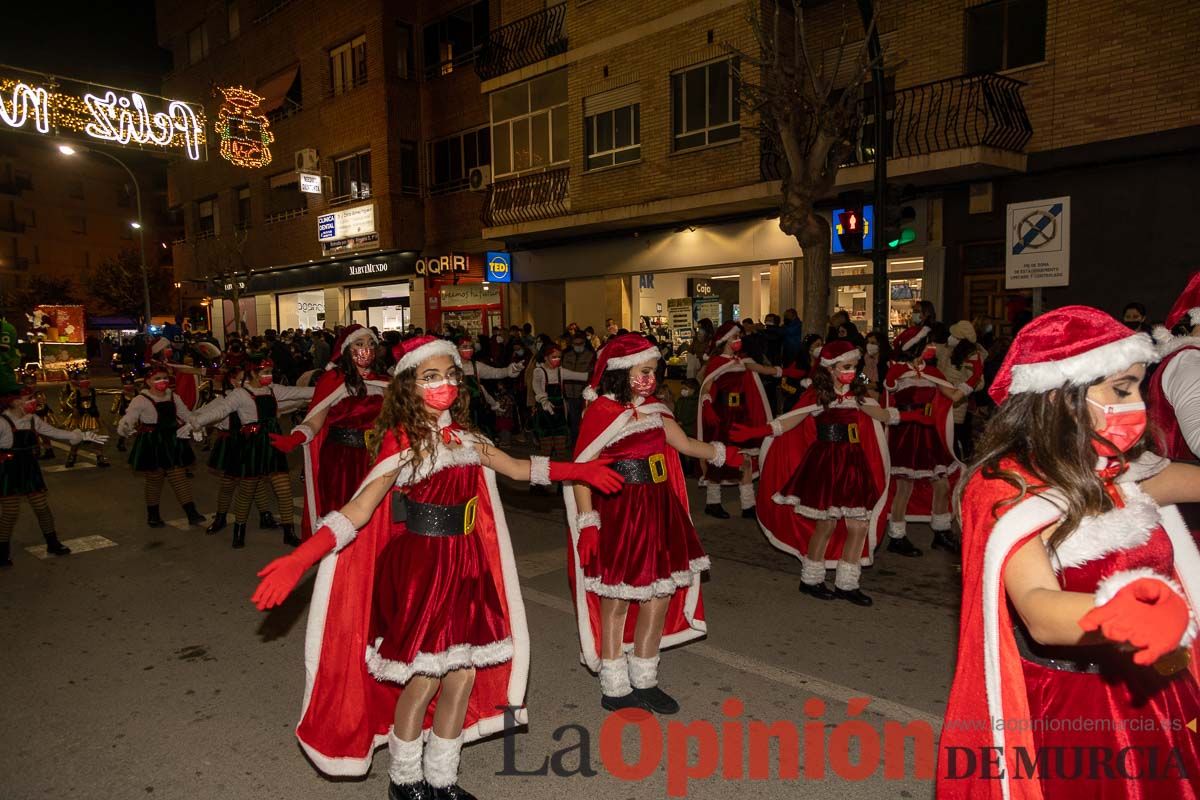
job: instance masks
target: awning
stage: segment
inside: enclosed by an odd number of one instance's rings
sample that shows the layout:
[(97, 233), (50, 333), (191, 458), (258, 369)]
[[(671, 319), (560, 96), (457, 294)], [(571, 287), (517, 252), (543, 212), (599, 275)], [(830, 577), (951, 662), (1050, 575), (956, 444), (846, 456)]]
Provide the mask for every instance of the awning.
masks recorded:
[(269, 114), (282, 106), (288, 93), (296, 79), (300, 67), (297, 63), (263, 82), (257, 90), (257, 94), (264, 98), (258, 110), (263, 114)]
[(91, 329), (137, 329), (141, 326), (138, 321), (131, 317), (117, 316), (88, 316), (86, 328)]

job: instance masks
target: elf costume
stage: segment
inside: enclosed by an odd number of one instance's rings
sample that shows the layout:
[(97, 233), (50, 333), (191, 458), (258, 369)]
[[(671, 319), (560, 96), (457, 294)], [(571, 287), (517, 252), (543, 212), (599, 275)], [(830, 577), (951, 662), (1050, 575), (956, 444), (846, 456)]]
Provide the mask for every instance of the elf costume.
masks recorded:
[[(84, 431), (101, 432), (99, 392), (92, 386), (88, 371), (84, 368), (73, 370), (69, 373), (70, 387), (64, 402), (64, 409), (68, 415), (68, 427)], [(76, 444), (71, 447), (65, 466), (72, 467), (76, 462), (80, 445)], [(110, 464), (102, 452), (97, 452), (96, 457), (96, 467), (107, 468)]]

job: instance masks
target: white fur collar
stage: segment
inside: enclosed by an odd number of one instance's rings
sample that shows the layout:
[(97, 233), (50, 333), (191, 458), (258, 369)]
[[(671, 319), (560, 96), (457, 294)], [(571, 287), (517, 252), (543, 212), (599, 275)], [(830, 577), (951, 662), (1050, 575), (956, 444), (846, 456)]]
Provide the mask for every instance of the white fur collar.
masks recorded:
[(1137, 547), (1146, 543), (1152, 531), (1161, 524), (1159, 508), (1155, 502), (1134, 483), (1121, 484), (1121, 489), (1126, 505), (1099, 515), (1084, 518), (1076, 529), (1058, 548), (1052, 559), (1056, 572), (1060, 572), (1069, 567), (1075, 567), (1102, 558), (1110, 553)]
[(401, 466), (395, 480), (395, 486), (406, 486), (418, 483), (443, 470), (458, 466), (477, 465), (481, 463), (479, 452), (475, 448), (476, 438), (465, 430), (457, 433), (462, 441), (461, 445), (449, 446), (439, 439), (433, 452), (425, 456), (419, 468), (414, 473), (411, 464), (404, 463), (405, 454), (400, 455)]
[(631, 419), (607, 442), (607, 446), (635, 434), (645, 431), (664, 428), (661, 414), (654, 412), (649, 413), (641, 413)]
[(1188, 336), (1174, 336), (1167, 333), (1165, 337), (1159, 338), (1157, 349), (1160, 359), (1164, 359), (1168, 356), (1182, 349), (1189, 347), (1193, 347), (1200, 348), (1200, 337)]

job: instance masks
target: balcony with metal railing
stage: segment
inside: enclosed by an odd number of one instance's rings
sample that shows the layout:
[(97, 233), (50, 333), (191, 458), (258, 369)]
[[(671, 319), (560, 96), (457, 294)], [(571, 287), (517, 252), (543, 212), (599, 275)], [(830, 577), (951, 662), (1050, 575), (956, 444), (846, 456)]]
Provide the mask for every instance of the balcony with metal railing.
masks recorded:
[(485, 81), (566, 52), (568, 44), (565, 21), (567, 4), (563, 2), (493, 30), (486, 45), (479, 54), (475, 63), (476, 71), (480, 79)]
[[(887, 157), (889, 161), (974, 148), (985, 148), (1006, 153), (1023, 154), (1033, 131), (1021, 97), (1024, 82), (998, 74), (977, 74), (954, 77), (897, 90), (885, 100), (889, 126)], [(861, 106), (863, 123), (855, 134), (853, 150), (842, 168), (871, 164), (875, 158), (874, 107), (873, 97), (865, 97)], [(779, 180), (787, 163), (769, 137), (763, 136), (759, 170), (764, 180)]]
[(513, 225), (565, 215), (570, 211), (569, 188), (569, 166), (495, 182), (489, 188), (482, 212), (482, 221), (485, 228)]

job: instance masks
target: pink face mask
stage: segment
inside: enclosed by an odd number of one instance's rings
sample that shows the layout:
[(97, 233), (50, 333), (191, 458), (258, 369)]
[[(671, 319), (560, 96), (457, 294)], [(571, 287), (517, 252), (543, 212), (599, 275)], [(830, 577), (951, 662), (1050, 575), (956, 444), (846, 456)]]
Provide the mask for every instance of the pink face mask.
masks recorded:
[(657, 384), (657, 379), (654, 373), (643, 375), (638, 375), (631, 378), (630, 383), (633, 390), (639, 397), (646, 398), (654, 394)]
[(459, 349), (460, 357), (464, 360), (471, 360), (475, 354), (473, 349)]
[(85, 390), (90, 388), (91, 384), (90, 380), (85, 379), (78, 381), (79, 388)]
[(836, 378), (839, 383), (845, 385), (849, 385), (853, 383), (857, 377), (856, 372), (852, 371), (844, 372), (846, 371), (840, 371), (836, 373)]
[(926, 361), (928, 361), (936, 359), (937, 353), (936, 348), (932, 346), (926, 346), (923, 351), (921, 358)]
[(272, 385), (273, 381), (273, 375), (268, 373), (259, 376), (258, 380), (260, 386), (266, 387)]
[(1110, 405), (1103, 405), (1088, 398), (1087, 402), (1102, 411), (1105, 421), (1105, 429), (1097, 433), (1116, 447), (1116, 452), (1104, 442), (1094, 442), (1094, 447), (1099, 455), (1107, 457), (1114, 457), (1131, 449), (1143, 436), (1147, 423), (1146, 403), (1140, 402)]
[(169, 386), (169, 380), (164, 378), (151, 381), (151, 387), (154, 391), (161, 392), (165, 392)]
[(366, 368), (370, 366), (374, 360), (374, 350), (371, 348), (353, 348), (351, 353), (353, 362), (357, 367)]
[(443, 380), (422, 387), (423, 398), (425, 405), (440, 411), (448, 409), (453, 405), (458, 395), (458, 385), (448, 380)]
[(743, 347), (743, 343), (741, 339), (735, 339), (730, 342), (730, 348), (733, 353), (737, 354), (741, 352)]
[(546, 361), (547, 365), (552, 368), (558, 368), (561, 363), (561, 358), (554, 357), (556, 358), (548, 358)]
[(23, 403), (22, 407), (25, 413), (30, 414), (34, 414), (37, 410), (37, 405), (38, 405), (36, 400), (29, 400)]

